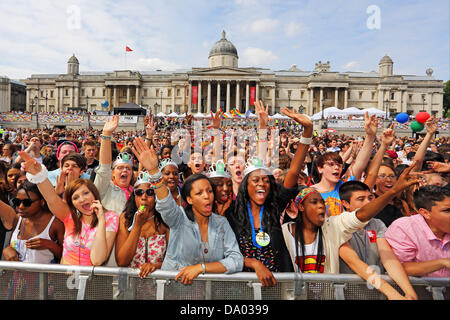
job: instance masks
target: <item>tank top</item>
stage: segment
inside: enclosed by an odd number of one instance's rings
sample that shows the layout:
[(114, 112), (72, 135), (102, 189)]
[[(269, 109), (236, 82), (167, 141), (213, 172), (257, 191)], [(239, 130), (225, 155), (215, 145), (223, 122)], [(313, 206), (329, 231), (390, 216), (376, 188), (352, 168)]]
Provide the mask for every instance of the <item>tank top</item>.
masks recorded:
[(166, 235), (155, 234), (155, 235), (148, 237), (150, 238), (139, 237), (138, 246), (137, 244), (136, 252), (129, 266), (131, 268), (137, 268), (142, 265), (146, 263), (150, 263), (154, 264), (163, 261), (167, 247)]
[(21, 233), (20, 227), (21, 225), (22, 217), (20, 217), (16, 227), (11, 237), (11, 246), (17, 251), (19, 256), (19, 260), (22, 262), (36, 263), (49, 264), (55, 258), (53, 253), (48, 249), (41, 250), (31, 249), (26, 247), (26, 242), (29, 240), (39, 238), (45, 239), (53, 241), (50, 236), (49, 233), (50, 228), (56, 216), (52, 216), (52, 217), (45, 229), (39, 234), (32, 237), (28, 239), (18, 239), (19, 233)]

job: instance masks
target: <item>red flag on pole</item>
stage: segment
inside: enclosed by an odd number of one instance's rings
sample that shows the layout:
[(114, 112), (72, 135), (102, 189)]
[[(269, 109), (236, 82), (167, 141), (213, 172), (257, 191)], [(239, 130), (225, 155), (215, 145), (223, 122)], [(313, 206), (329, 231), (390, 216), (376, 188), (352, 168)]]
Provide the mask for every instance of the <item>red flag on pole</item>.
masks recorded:
[(132, 49), (127, 46), (126, 47), (126, 51), (129, 52), (134, 51)]

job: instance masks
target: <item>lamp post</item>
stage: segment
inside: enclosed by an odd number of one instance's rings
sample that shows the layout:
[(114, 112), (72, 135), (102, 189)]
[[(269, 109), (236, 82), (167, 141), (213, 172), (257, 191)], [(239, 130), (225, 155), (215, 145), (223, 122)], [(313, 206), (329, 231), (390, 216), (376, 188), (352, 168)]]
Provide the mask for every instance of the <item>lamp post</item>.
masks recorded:
[(385, 101), (385, 110), (386, 114), (385, 117), (387, 121), (388, 118), (388, 109), (389, 101), (387, 98)]
[(423, 104), (423, 108), (422, 111), (425, 111), (425, 95), (422, 95)]
[(291, 94), (291, 90), (288, 90), (288, 106), (290, 109), (290, 102)]
[(304, 111), (304, 108), (302, 104), (299, 108), (299, 111), (302, 115)]
[(158, 108), (159, 106), (157, 102), (154, 104), (154, 114), (156, 115), (158, 112)]
[[(38, 107), (39, 109), (38, 102), (38, 96), (36, 95), (34, 99), (36, 102), (36, 128), (39, 129), (38, 114)], [(34, 107), (34, 102), (33, 105)]]
[(45, 112), (48, 112), (48, 108), (47, 104), (48, 98), (48, 92), (46, 89), (46, 97), (45, 95), (46, 105)]
[(322, 109), (322, 120), (324, 120), (324, 105), (323, 102), (321, 107)]
[(162, 110), (162, 98), (163, 92), (161, 88), (160, 93), (160, 97), (161, 105), (160, 103), (161, 107), (161, 112)]

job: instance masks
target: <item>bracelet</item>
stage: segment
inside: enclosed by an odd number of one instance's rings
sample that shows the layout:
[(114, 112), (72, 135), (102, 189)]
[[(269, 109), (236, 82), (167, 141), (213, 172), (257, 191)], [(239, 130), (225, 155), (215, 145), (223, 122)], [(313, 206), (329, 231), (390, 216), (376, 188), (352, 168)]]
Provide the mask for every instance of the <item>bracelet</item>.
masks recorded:
[(162, 178), (162, 174), (160, 170), (158, 170), (158, 172), (156, 174), (152, 175), (149, 173), (149, 178), (150, 182), (155, 183), (155, 182), (159, 182)]
[(302, 136), (301, 137), (299, 143), (307, 145), (310, 145), (312, 142), (312, 137), (307, 138)]
[(108, 140), (110, 141), (111, 140), (111, 136), (109, 136), (101, 134), (101, 136), (100, 134), (101, 139)]
[(162, 178), (159, 181), (155, 182), (150, 182), (151, 186), (151, 188), (156, 189), (157, 189), (161, 188), (164, 184), (164, 182)]
[(204, 263), (201, 263), (202, 271), (203, 269), (202, 274), (204, 274), (206, 273), (206, 268)]
[(148, 137), (145, 137), (144, 140), (147, 141), (152, 141), (152, 139)]
[(27, 180), (34, 184), (39, 184), (45, 181), (48, 177), (48, 171), (46, 167), (41, 165), (41, 171), (35, 175), (32, 174), (28, 172), (26, 174)]

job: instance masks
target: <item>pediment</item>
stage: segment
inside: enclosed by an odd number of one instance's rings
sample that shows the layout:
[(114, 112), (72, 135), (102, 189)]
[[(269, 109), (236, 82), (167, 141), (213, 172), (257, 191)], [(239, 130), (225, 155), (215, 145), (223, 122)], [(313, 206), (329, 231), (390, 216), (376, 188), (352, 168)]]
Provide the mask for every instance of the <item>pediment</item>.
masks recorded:
[(209, 68), (195, 69), (188, 73), (191, 75), (248, 75), (259, 75), (262, 73), (256, 70), (251, 70), (238, 68), (222, 67), (218, 67), (216, 68)]

